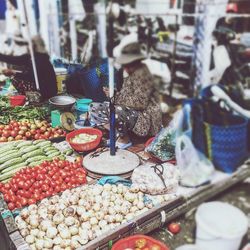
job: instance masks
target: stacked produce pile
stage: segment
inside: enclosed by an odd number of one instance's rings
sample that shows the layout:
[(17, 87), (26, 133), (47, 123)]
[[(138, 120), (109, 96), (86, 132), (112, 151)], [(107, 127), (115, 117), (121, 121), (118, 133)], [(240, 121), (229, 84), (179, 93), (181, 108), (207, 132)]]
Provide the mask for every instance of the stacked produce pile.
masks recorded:
[(17, 172), (9, 182), (5, 184), (0, 184), (0, 192), (4, 194), (4, 199), (8, 204), (9, 209), (12, 210), (16, 208), (20, 208), (29, 204), (33, 204), (41, 200), (46, 197), (56, 194), (69, 188), (72, 188), (86, 183), (86, 172), (82, 167), (80, 162), (73, 163), (63, 160), (55, 159), (51, 162), (45, 161), (39, 165), (35, 167), (31, 168), (24, 168)]
[(66, 132), (62, 129), (58, 127), (56, 128), (52, 128), (50, 124), (46, 121), (33, 120), (25, 121), (16, 121), (12, 120), (8, 125), (0, 125), (0, 142), (4, 142), (18, 140), (31, 140), (46, 139), (50, 139), (59, 137), (67, 135), (66, 134)]
[(86, 244), (90, 241), (106, 232), (114, 229), (119, 225), (132, 219), (136, 216), (143, 213), (153, 206), (151, 203), (144, 204), (144, 197), (143, 193), (120, 184), (116, 185), (105, 184), (104, 186), (98, 185), (85, 185), (69, 190), (64, 191), (60, 196), (56, 195), (48, 199), (43, 199), (39, 205), (31, 205), (21, 211), (20, 215), (15, 218), (16, 223), (19, 229), (21, 234), (32, 249), (76, 249)]
[(47, 117), (49, 117), (49, 113), (47, 108), (42, 107), (22, 106), (11, 107), (7, 102), (5, 105), (2, 97), (0, 100), (0, 124), (9, 124), (11, 120), (13, 120), (20, 121), (24, 119), (33, 120), (46, 120)]
[(46, 160), (46, 161), (50, 161), (57, 157), (61, 159), (65, 159), (64, 153), (59, 151), (50, 141), (42, 140), (37, 140), (35, 141), (18, 141), (10, 143), (5, 144), (4, 146), (0, 147), (0, 181), (8, 181), (17, 171), (26, 166), (35, 166)]

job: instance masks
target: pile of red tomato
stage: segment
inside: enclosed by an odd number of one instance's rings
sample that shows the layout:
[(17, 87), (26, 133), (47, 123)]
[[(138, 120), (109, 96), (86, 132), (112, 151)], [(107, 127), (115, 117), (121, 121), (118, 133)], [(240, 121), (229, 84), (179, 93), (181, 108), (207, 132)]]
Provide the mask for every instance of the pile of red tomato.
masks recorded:
[(8, 204), (9, 209), (11, 210), (36, 203), (36, 202), (60, 192), (86, 183), (86, 172), (82, 167), (80, 162), (71, 163), (71, 162), (63, 160), (56, 159), (51, 162), (46, 161), (37, 166), (33, 168), (28, 167), (21, 170), (17, 172), (9, 182), (5, 184), (0, 183), (0, 192), (4, 195), (4, 199)]
[(66, 132), (62, 129), (58, 127), (56, 128), (52, 128), (50, 124), (46, 121), (38, 121), (22, 122), (12, 121), (7, 125), (0, 125), (0, 142), (4, 142), (18, 140), (25, 140), (50, 139), (58, 137), (65, 136)]

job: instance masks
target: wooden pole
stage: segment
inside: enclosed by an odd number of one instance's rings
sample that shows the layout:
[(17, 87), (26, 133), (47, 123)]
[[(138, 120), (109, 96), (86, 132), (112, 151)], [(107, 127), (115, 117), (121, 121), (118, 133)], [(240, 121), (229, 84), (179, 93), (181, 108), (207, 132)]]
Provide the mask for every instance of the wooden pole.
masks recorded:
[(30, 30), (29, 25), (27, 11), (26, 1), (24, 0), (23, 1), (23, 5), (25, 20), (26, 29), (27, 29), (28, 42), (30, 54), (31, 56), (32, 64), (34, 75), (36, 87), (37, 90), (41, 89), (39, 87), (39, 82), (37, 72), (36, 64), (35, 59), (33, 46), (31, 38)]

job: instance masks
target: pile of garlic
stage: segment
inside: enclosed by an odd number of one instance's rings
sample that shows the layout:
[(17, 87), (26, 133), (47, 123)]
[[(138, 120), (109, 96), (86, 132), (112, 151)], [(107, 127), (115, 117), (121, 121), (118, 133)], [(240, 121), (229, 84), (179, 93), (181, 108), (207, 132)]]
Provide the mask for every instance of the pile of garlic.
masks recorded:
[(152, 203), (148, 202), (144, 205), (144, 194), (136, 189), (129, 188), (121, 184), (115, 185), (105, 184), (104, 186), (98, 185), (86, 185), (70, 190), (64, 191), (60, 196), (56, 195), (48, 199), (43, 199), (39, 205), (31, 205), (21, 211), (20, 215), (15, 218), (16, 223), (19, 229), (21, 234), (32, 249), (76, 249), (86, 244), (90, 241), (106, 232), (112, 230), (119, 225), (132, 219), (136, 216), (144, 212), (153, 207)]

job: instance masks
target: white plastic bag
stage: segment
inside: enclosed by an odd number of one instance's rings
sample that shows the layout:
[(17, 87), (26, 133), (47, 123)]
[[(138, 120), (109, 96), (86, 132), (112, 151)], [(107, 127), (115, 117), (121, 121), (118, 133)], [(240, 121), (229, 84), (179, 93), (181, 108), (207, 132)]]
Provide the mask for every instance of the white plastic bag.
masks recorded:
[(198, 151), (194, 146), (192, 142), (188, 136), (183, 135), (177, 139), (176, 144), (176, 156), (177, 166), (179, 167), (180, 171), (181, 178), (180, 183), (181, 185), (191, 187), (195, 187), (203, 184), (209, 181), (214, 171), (214, 167), (212, 163), (205, 156), (205, 155)]
[(143, 192), (154, 195), (159, 194), (173, 193), (178, 186), (179, 180), (179, 170), (173, 165), (169, 163), (159, 164), (146, 163), (140, 166), (134, 170), (132, 176), (131, 175), (132, 184), (131, 188), (138, 189)]

